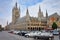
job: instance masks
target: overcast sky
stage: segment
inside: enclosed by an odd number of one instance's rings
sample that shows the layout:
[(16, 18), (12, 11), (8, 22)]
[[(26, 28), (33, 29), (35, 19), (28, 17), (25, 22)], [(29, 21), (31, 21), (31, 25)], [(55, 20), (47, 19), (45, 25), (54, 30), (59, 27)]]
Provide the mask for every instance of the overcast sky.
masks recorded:
[(15, 5), (16, 1), (17, 1), (18, 5), (18, 8), (20, 5), (20, 13), (21, 17), (25, 16), (26, 14), (26, 9), (28, 8), (30, 16), (37, 17), (38, 12), (39, 8), (40, 5), (41, 9), (42, 13), (43, 11), (44, 17), (47, 9), (48, 15), (50, 15), (56, 12), (60, 15), (60, 0), (5, 0), (0, 0), (0, 24), (4, 27), (7, 23), (7, 21), (10, 23), (12, 19), (11, 20), (12, 16), (12, 9)]

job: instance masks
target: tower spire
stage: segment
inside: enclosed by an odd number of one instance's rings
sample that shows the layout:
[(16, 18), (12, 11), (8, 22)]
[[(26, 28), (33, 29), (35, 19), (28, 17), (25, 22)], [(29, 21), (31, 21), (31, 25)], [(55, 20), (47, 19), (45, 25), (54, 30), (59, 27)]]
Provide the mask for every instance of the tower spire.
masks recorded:
[(26, 21), (30, 21), (30, 17), (29, 12), (27, 7), (26, 17)]
[(39, 7), (38, 16), (38, 20), (41, 21), (42, 17), (43, 14), (42, 14), (40, 6)]
[(39, 12), (41, 12), (41, 9), (39, 5)]
[(38, 16), (41, 16), (41, 9), (39, 5), (39, 9)]
[(26, 17), (27, 16), (29, 16), (29, 12), (27, 7)]
[(17, 9), (17, 1), (15, 5), (16, 7)]
[(46, 26), (48, 27), (48, 14), (46, 9), (46, 23), (47, 25)]
[(7, 20), (7, 24), (8, 26), (8, 22)]
[(46, 9), (46, 18), (48, 18), (48, 14)]

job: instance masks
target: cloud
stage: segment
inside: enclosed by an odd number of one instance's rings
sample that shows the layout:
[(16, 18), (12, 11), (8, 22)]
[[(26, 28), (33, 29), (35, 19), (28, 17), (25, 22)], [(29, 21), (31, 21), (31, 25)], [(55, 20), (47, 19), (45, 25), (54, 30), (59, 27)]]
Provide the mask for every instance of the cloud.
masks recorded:
[(31, 6), (27, 9), (29, 9), (30, 16), (37, 17), (38, 16), (39, 6), (38, 4), (36, 5)]
[(60, 15), (59, 12), (60, 14), (60, 0), (44, 0), (40, 3), (38, 3), (35, 5), (29, 6), (30, 12), (32, 16), (34, 15), (35, 17), (38, 13), (39, 7), (40, 6), (42, 11), (43, 11), (45, 17), (46, 11), (47, 10), (48, 11), (48, 15), (50, 15), (56, 12)]
[(50, 15), (54, 13), (55, 12), (56, 12), (60, 13), (60, 0), (44, 0), (41, 4), (42, 9), (44, 12), (45, 13), (46, 8), (48, 11), (49, 16)]
[(19, 0), (19, 1), (21, 5), (25, 5), (26, 7), (31, 6), (43, 1), (44, 0)]
[(0, 25), (2, 25), (2, 27), (6, 26), (7, 21), (5, 20), (7, 19), (0, 18)]
[(41, 11), (43, 11), (45, 17), (46, 11), (47, 10), (49, 15), (53, 14), (54, 12), (58, 12), (59, 15), (60, 11), (60, 0), (4, 0), (5, 1), (0, 0), (0, 25), (1, 23), (4, 27), (6, 25), (7, 19), (10, 23), (11, 22), (12, 16), (12, 9), (15, 5), (15, 2), (17, 1), (19, 6), (18, 7), (20, 6), (21, 11), (20, 12), (20, 16), (22, 17), (26, 15), (26, 10), (28, 7), (29, 11), (30, 16), (38, 17), (36, 16), (38, 16), (39, 6), (41, 7)]
[(5, 26), (7, 21), (11, 22), (11, 18), (12, 12), (11, 14), (12, 7), (13, 3), (12, 5), (13, 1), (11, 0), (3, 0), (5, 1), (1, 0), (0, 1), (0, 24), (2, 24), (2, 26)]

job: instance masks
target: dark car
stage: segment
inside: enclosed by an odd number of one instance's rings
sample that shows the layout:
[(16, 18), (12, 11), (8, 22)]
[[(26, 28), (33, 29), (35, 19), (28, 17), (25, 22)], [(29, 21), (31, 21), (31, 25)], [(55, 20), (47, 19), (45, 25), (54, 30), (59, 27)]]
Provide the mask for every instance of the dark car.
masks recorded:
[(26, 31), (22, 31), (17, 34), (23, 36), (24, 36), (24, 35), (29, 32)]
[(52, 31), (53, 35), (59, 35), (59, 31), (55, 30)]
[(3, 31), (1, 30), (0, 30), (1, 33)]
[(9, 31), (8, 33), (13, 33), (13, 31)]
[(21, 36), (23, 36), (27, 33), (25, 32), (23, 32), (22, 31)]

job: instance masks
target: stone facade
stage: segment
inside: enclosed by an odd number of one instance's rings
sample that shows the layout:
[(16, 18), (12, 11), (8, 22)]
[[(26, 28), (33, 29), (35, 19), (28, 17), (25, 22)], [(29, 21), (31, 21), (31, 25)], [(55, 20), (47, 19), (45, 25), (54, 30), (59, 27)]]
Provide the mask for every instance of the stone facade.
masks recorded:
[[(60, 25), (59, 20), (60, 20), (60, 18), (59, 18), (60, 16), (55, 13), (55, 14), (48, 16), (48, 14), (46, 10), (46, 17), (43, 16), (43, 12), (42, 13), (40, 7), (39, 6), (38, 17), (32, 17), (29, 15), (29, 12), (27, 8), (27, 11), (26, 11), (26, 16), (23, 17), (20, 17), (20, 8), (17, 7), (17, 2), (14, 8), (12, 9), (12, 22), (8, 26), (12, 30), (13, 29), (13, 30), (40, 30), (40, 28), (46, 28), (51, 26), (53, 22), (57, 22), (53, 20), (57, 20), (57, 19), (55, 19), (57, 17), (58, 19), (57, 23), (58, 23), (58, 25)], [(59, 17), (57, 17), (58, 15)], [(53, 17), (55, 17), (54, 19)], [(47, 26), (47, 25), (49, 25)], [(54, 15), (54, 16), (53, 15)], [(52, 17), (53, 16), (53, 17)], [(56, 16), (56, 17), (55, 17)], [(53, 22), (52, 21), (53, 21)], [(60, 27), (60, 26), (59, 26)]]

